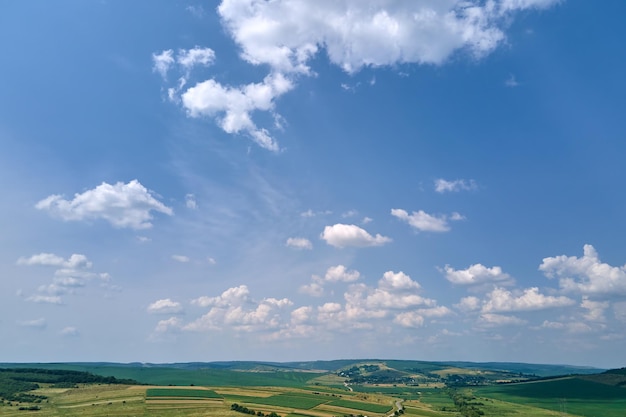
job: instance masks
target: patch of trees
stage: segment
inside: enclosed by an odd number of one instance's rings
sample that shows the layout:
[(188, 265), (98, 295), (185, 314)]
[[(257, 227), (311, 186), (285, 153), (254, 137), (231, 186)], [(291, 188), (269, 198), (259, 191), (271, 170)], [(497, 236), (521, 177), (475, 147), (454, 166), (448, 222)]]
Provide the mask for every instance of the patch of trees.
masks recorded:
[(273, 412), (269, 414), (264, 414), (264, 413), (260, 411), (256, 411), (240, 405), (234, 402), (231, 406), (231, 410), (233, 410), (242, 413), (260, 417), (280, 417), (277, 413)]
[(6, 369), (0, 368), (0, 398), (4, 400), (12, 401), (36, 403), (46, 399), (47, 397), (40, 395), (35, 395), (28, 392), (38, 389), (41, 383), (50, 384), (54, 387), (60, 387), (67, 388), (74, 387), (80, 383), (123, 384), (136, 385), (140, 383), (130, 379), (118, 379), (112, 376), (108, 377), (96, 375), (86, 372), (62, 370), (18, 368), (10, 369)]
[[(448, 389), (448, 394), (453, 401), (455, 405), (457, 411), (464, 417), (480, 417), (484, 415), (483, 411), (478, 408), (483, 405), (483, 403), (473, 401), (477, 399), (476, 398), (463, 392), (459, 392), (453, 389)], [(445, 406), (441, 411), (448, 411)]]

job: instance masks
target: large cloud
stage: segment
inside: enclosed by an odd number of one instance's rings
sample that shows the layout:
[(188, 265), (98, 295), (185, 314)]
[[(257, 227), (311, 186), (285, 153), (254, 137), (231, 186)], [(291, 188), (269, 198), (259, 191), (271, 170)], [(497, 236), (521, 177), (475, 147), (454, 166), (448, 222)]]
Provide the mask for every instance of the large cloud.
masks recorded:
[(584, 245), (583, 257), (568, 257), (564, 255), (545, 258), (539, 268), (549, 278), (559, 277), (559, 286), (564, 290), (592, 295), (626, 295), (626, 266), (617, 267), (601, 262), (597, 252), (592, 245)]
[(93, 189), (88, 190), (81, 194), (76, 194), (72, 200), (67, 200), (59, 195), (52, 195), (38, 202), (35, 207), (41, 210), (45, 210), (65, 221), (77, 221), (103, 219), (118, 228), (146, 229), (152, 227), (152, 211), (172, 215), (173, 211), (155, 198), (152, 193), (135, 179), (126, 184), (119, 182), (112, 185), (105, 182)]
[(549, 308), (561, 307), (573, 305), (575, 301), (563, 296), (549, 296), (539, 293), (538, 288), (534, 287), (523, 290), (522, 294), (516, 295), (509, 291), (500, 288), (496, 288), (487, 296), (487, 300), (483, 303), (482, 311), (485, 313), (510, 312), (528, 311), (541, 310)]
[(373, 236), (363, 229), (355, 225), (340, 224), (336, 224), (332, 226), (326, 226), (320, 237), (330, 245), (341, 248), (346, 247), (357, 247), (380, 246), (392, 241), (391, 238), (386, 237), (379, 234)]
[(225, 86), (212, 79), (201, 82), (185, 91), (181, 96), (182, 104), (191, 117), (198, 117), (205, 116), (217, 118), (219, 126), (227, 133), (247, 133), (260, 146), (269, 150), (275, 151), (279, 150), (278, 145), (266, 129), (257, 127), (253, 121), (251, 115), (254, 111), (272, 111), (275, 99), (293, 88), (293, 82), (281, 74), (269, 74), (261, 83), (254, 83), (235, 87)]
[(448, 265), (444, 267), (445, 276), (447, 280), (456, 285), (478, 285), (490, 283), (497, 283), (500, 285), (510, 285), (514, 282), (511, 276), (503, 272), (502, 267), (496, 266), (490, 268), (480, 264), (474, 264), (463, 270), (456, 270)]
[(354, 72), (365, 66), (384, 66), (402, 63), (441, 64), (457, 50), (466, 49), (475, 56), (484, 56), (506, 39), (502, 28), (512, 11), (551, 6), (559, 0), (497, 0), (484, 2), (459, 0), (422, 0), (416, 1), (394, 0), (285, 0), (273, 1), (251, 0), (223, 0), (218, 9), (225, 25), (242, 50), (242, 57), (252, 64), (266, 64), (275, 70), (288, 73), (310, 73), (309, 61), (321, 49), (325, 50), (331, 62), (348, 72)]
[(294, 304), (288, 299), (266, 298), (257, 302), (250, 298), (248, 288), (245, 284), (237, 287), (233, 287), (223, 292), (219, 297), (201, 297), (191, 302), (201, 307), (210, 307), (209, 312), (181, 328), (187, 331), (199, 331), (216, 330), (229, 327), (239, 331), (251, 332), (278, 328), (284, 320), (281, 310)]
[(20, 257), (17, 262), (18, 265), (27, 266), (37, 266), (52, 267), (56, 268), (52, 282), (46, 285), (40, 285), (37, 289), (36, 293), (26, 298), (26, 300), (37, 303), (58, 304), (63, 304), (63, 299), (60, 297), (67, 294), (75, 294), (78, 289), (85, 287), (90, 280), (99, 279), (105, 288), (110, 278), (109, 273), (96, 273), (91, 271), (92, 263), (84, 254), (73, 254), (67, 259), (52, 253), (41, 253), (27, 257)]

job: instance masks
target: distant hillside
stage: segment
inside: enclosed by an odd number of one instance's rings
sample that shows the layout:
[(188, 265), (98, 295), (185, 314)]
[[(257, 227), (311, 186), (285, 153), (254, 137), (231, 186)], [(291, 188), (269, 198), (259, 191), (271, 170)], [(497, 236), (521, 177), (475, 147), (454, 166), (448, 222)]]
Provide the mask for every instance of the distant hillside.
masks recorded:
[[(150, 384), (197, 385), (258, 385), (291, 386), (319, 383), (317, 378), (325, 374), (331, 376), (325, 383), (342, 386), (343, 382), (358, 384), (403, 384), (444, 383), (455, 386), (492, 384), (501, 381), (521, 381), (535, 378), (577, 374), (597, 374), (605, 370), (579, 366), (512, 363), (434, 362), (407, 360), (362, 359), (358, 360), (345, 359), (328, 361), (275, 362), (238, 361), (176, 363), (158, 364), (136, 362), (123, 364), (106, 362), (86, 363), (62, 363), (0, 364), (4, 368), (25, 368), (58, 369), (86, 372), (101, 376), (131, 379)], [(626, 378), (623, 371), (614, 370), (588, 380), (611, 385), (621, 385)]]
[(580, 378), (590, 381), (607, 385), (623, 387), (626, 388), (626, 368), (620, 368), (606, 371), (602, 373), (593, 375), (588, 375)]

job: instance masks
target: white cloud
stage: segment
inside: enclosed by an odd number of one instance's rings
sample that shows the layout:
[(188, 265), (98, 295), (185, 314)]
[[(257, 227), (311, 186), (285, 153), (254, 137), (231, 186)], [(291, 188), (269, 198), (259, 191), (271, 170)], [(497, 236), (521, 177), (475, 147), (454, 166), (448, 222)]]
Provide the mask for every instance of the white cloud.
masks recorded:
[(43, 329), (47, 327), (47, 323), (45, 319), (43, 318), (39, 318), (39, 319), (20, 321), (18, 323), (20, 326), (25, 327), (37, 329)]
[(378, 234), (374, 236), (370, 235), (367, 231), (355, 225), (337, 224), (331, 226), (326, 226), (320, 237), (327, 242), (327, 244), (340, 248), (347, 247), (357, 247), (380, 246), (392, 241), (392, 239)]
[(332, 211), (327, 210), (325, 211), (318, 211), (316, 212), (311, 209), (307, 209), (309, 210), (300, 213), (300, 216), (306, 218), (310, 218), (315, 217), (319, 215), (327, 215), (332, 214)]
[(472, 180), (459, 179), (450, 181), (443, 179), (437, 179), (434, 181), (435, 191), (439, 193), (451, 192), (466, 191), (475, 190), (477, 187), (476, 181)]
[(197, 202), (195, 198), (194, 194), (187, 194), (185, 197), (185, 203), (186, 207), (190, 209), (195, 210), (198, 208)]
[(179, 255), (175, 254), (176, 255), (172, 255), (171, 258), (176, 261), (182, 263), (186, 263), (190, 262), (190, 258), (187, 256), (183, 255)]
[(299, 289), (300, 292), (314, 297), (319, 297), (323, 295), (324, 293), (324, 289), (323, 285), (319, 282), (312, 282), (312, 283), (301, 286)]
[(436, 232), (446, 232), (450, 230), (448, 220), (456, 221), (465, 219), (464, 217), (458, 213), (454, 213), (450, 216), (442, 215), (438, 216), (429, 214), (421, 210), (414, 212), (410, 215), (404, 209), (392, 209), (390, 214), (408, 223), (410, 226), (419, 231)]
[(172, 209), (155, 199), (151, 192), (136, 180), (132, 180), (127, 184), (120, 182), (112, 185), (104, 182), (95, 188), (80, 194), (76, 194), (72, 200), (67, 200), (59, 195), (52, 195), (38, 202), (35, 207), (41, 210), (45, 210), (65, 221), (77, 221), (97, 219), (104, 219), (117, 228), (145, 229), (152, 227), (151, 221), (152, 219), (151, 210), (169, 215), (173, 214)]
[(215, 58), (215, 54), (213, 50), (209, 48), (202, 48), (198, 46), (188, 50), (181, 49), (178, 53), (176, 60), (178, 64), (182, 66), (184, 69), (189, 70), (193, 67), (197, 65), (208, 66), (213, 64)]
[(182, 330), (199, 332), (213, 330), (219, 330), (225, 327), (230, 327), (237, 331), (249, 332), (278, 329), (283, 321), (283, 310), (294, 304), (288, 299), (266, 298), (258, 302), (251, 300), (247, 286), (243, 285), (226, 290), (218, 297), (200, 297), (191, 303), (204, 307), (210, 307), (208, 312), (194, 321), (183, 326)]
[(360, 276), (359, 272), (355, 270), (347, 270), (346, 266), (340, 265), (336, 265), (338, 266), (329, 267), (324, 277), (325, 280), (329, 282), (352, 282), (358, 280)]
[(150, 304), (147, 308), (147, 312), (153, 314), (174, 314), (182, 312), (182, 307), (180, 303), (171, 300), (170, 298), (158, 300)]
[(186, 73), (184, 80), (188, 77), (189, 71), (196, 65), (208, 66), (214, 63), (215, 55), (213, 50), (209, 48), (204, 48), (197, 46), (188, 50), (180, 49), (175, 59), (174, 52), (172, 49), (165, 50), (159, 53), (152, 53), (153, 67), (153, 71), (157, 72), (165, 79), (168, 73), (174, 64), (180, 65)]
[(609, 302), (603, 301), (594, 301), (590, 300), (586, 296), (582, 298), (581, 307), (588, 312), (582, 315), (586, 320), (594, 322), (603, 322), (606, 320), (604, 315), (604, 311), (609, 307)]
[(497, 314), (485, 313), (480, 316), (480, 322), (487, 326), (501, 326), (518, 325), (522, 325), (527, 323), (526, 321), (516, 317), (512, 316), (508, 316)]
[(394, 318), (394, 322), (404, 327), (422, 327), (426, 317), (431, 318), (435, 318), (444, 317), (453, 314), (451, 310), (444, 306), (437, 306), (437, 307), (417, 309), (417, 310), (400, 313)]
[(358, 211), (354, 210), (349, 210), (349, 211), (342, 213), (341, 217), (344, 218), (348, 218), (353, 217), (357, 215), (358, 215)]
[(279, 146), (266, 129), (258, 128), (252, 119), (251, 113), (255, 111), (272, 111), (274, 107), (274, 101), (283, 94), (291, 90), (294, 86), (291, 80), (278, 73), (268, 75), (261, 83), (254, 83), (236, 87), (224, 86), (212, 79), (201, 82), (186, 90), (181, 96), (182, 104), (190, 117), (207, 117), (216, 118), (218, 124), (226, 133), (246, 133), (260, 146), (272, 151), (279, 151)]
[(373, 220), (372, 218), (368, 217), (364, 217), (361, 222), (363, 223), (361, 224), (367, 224), (372, 222)]
[(165, 50), (158, 54), (154, 53), (152, 54), (153, 66), (153, 71), (157, 72), (164, 78), (166, 79), (167, 73), (175, 61), (173, 55), (173, 50), (169, 49), (170, 50)]
[(481, 307), (481, 302), (479, 298), (473, 296), (469, 296), (461, 299), (459, 303), (455, 305), (456, 308), (464, 312), (469, 312), (479, 310)]
[(75, 337), (80, 335), (80, 334), (79, 330), (75, 327), (71, 326), (67, 326), (62, 329), (59, 333), (61, 335), (67, 337)]
[(212, 297), (203, 296), (196, 299), (192, 300), (192, 304), (202, 307), (215, 306), (227, 306), (236, 303), (240, 303), (246, 301), (249, 296), (249, 288), (245, 285), (240, 285), (240, 286), (227, 289), (220, 296)]
[(509, 291), (499, 288), (495, 288), (492, 292), (487, 295), (487, 299), (484, 303), (482, 309), (483, 313), (500, 312), (505, 312), (528, 311), (569, 306), (575, 302), (567, 297), (561, 296), (557, 297), (553, 296), (547, 296), (540, 293), (537, 287), (533, 287), (523, 290), (523, 294), (516, 296)]
[(474, 264), (463, 270), (456, 270), (448, 265), (444, 266), (445, 275), (446, 279), (452, 283), (458, 285), (477, 285), (489, 283), (497, 283), (500, 285), (510, 285), (514, 283), (514, 280), (507, 274), (502, 271), (501, 267), (497, 266), (489, 268), (481, 264)]
[(94, 279), (99, 279), (104, 286), (110, 279), (109, 273), (95, 273), (91, 271), (92, 263), (85, 255), (79, 254), (72, 254), (67, 260), (60, 256), (50, 253), (41, 253), (27, 257), (20, 257), (17, 262), (18, 265), (27, 266), (48, 266), (56, 268), (52, 282), (47, 285), (40, 285), (37, 289), (36, 293), (26, 298), (27, 301), (38, 303), (59, 304), (64, 304), (60, 296), (66, 294), (75, 294), (77, 289), (86, 286), (87, 282)]
[(517, 81), (515, 76), (512, 74), (510, 74), (509, 79), (508, 77), (505, 81), (505, 85), (508, 87), (514, 88), (519, 86), (519, 82)]
[(415, 328), (423, 326), (424, 322), (424, 317), (416, 312), (412, 311), (410, 312), (406, 312), (398, 314), (394, 319), (394, 322), (404, 327)]
[(177, 55), (170, 49), (152, 55), (153, 70), (165, 78), (175, 64), (185, 73), (178, 81), (178, 86), (167, 89), (170, 100), (181, 103), (191, 117), (205, 116), (216, 119), (219, 126), (227, 133), (246, 133), (261, 147), (274, 151), (279, 151), (279, 145), (266, 129), (257, 127), (252, 118), (252, 113), (257, 111), (273, 113), (274, 100), (293, 88), (298, 76), (315, 74), (310, 67), (310, 62), (322, 49), (331, 62), (351, 74), (366, 66), (393, 66), (403, 63), (443, 65), (456, 51), (467, 51), (474, 57), (480, 57), (489, 53), (506, 39), (502, 27), (507, 25), (513, 12), (531, 8), (543, 8), (558, 2), (558, 0), (491, 0), (483, 4), (458, 0), (423, 0), (416, 2), (397, 0), (346, 0), (315, 2), (304, 0), (283, 0), (267, 2), (256, 0), (222, 0), (218, 8), (223, 25), (241, 49), (241, 57), (252, 65), (268, 65), (269, 73), (262, 83), (239, 86), (225, 86), (212, 79), (201, 82), (181, 93), (186, 84), (189, 70), (194, 65), (211, 65), (216, 57), (213, 50), (197, 46), (189, 50), (179, 50)]
[(288, 238), (286, 242), (286, 246), (291, 247), (297, 249), (304, 249), (309, 250), (313, 248), (311, 241), (305, 238), (293, 237), (295, 238)]
[(615, 318), (619, 321), (623, 323), (626, 323), (626, 301), (621, 301), (623, 302), (617, 302), (613, 304), (613, 310)]
[(37, 303), (50, 304), (54, 304), (59, 305), (63, 304), (62, 300), (60, 296), (52, 296), (40, 295), (36, 294), (26, 298), (26, 300), (32, 302)]
[(592, 295), (626, 295), (626, 266), (617, 267), (601, 262), (595, 248), (591, 245), (585, 245), (583, 256), (579, 258), (574, 256), (568, 257), (564, 255), (553, 257), (544, 258), (542, 263), (539, 268), (547, 277), (551, 278), (558, 277), (560, 286), (564, 291), (577, 292)]
[(49, 253), (41, 253), (36, 255), (33, 255), (29, 258), (22, 257), (18, 259), (17, 264), (20, 265), (32, 266), (36, 265), (43, 266), (51, 266), (74, 269), (75, 268), (91, 268), (92, 264), (85, 255), (79, 254), (73, 254), (66, 260), (59, 256)]
[(171, 317), (171, 318), (159, 321), (155, 329), (155, 333), (166, 333), (179, 331), (183, 325), (183, 323), (181, 319), (177, 317)]
[(501, 27), (505, 25), (512, 12), (531, 8), (548, 7), (559, 0), (498, 0), (480, 3), (457, 0), (424, 0), (417, 2), (397, 0), (344, 0), (321, 2), (311, 2), (304, 0), (288, 0), (265, 2), (254, 0), (223, 0), (218, 9), (226, 27), (242, 49), (242, 58), (253, 64), (266, 64), (277, 71), (310, 74), (309, 62), (323, 47), (331, 62), (350, 72), (355, 72), (364, 66), (387, 66), (401, 63), (442, 64), (457, 50), (467, 50), (475, 56), (483, 56), (493, 50), (506, 39)]

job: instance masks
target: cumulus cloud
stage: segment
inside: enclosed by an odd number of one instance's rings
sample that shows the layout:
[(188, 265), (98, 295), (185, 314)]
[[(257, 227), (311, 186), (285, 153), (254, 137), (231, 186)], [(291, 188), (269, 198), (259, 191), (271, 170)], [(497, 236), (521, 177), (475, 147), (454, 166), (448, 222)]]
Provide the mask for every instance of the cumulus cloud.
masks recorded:
[(267, 111), (271, 112), (274, 108), (275, 99), (292, 89), (294, 85), (291, 80), (280, 74), (270, 74), (260, 83), (253, 83), (238, 87), (225, 86), (212, 79), (201, 82), (186, 90), (181, 96), (182, 104), (190, 117), (208, 117), (215, 118), (218, 124), (225, 132), (233, 134), (238, 133), (247, 133), (259, 146), (272, 151), (278, 151), (279, 147), (277, 142), (271, 137), (267, 129), (257, 127), (253, 121), (251, 114), (255, 111)]
[(513, 12), (531, 8), (546, 8), (559, 0), (498, 0), (481, 3), (456, 0), (447, 1), (433, 0), (410, 2), (399, 0), (343, 0), (319, 3), (314, 3), (303, 0), (288, 0), (265, 2), (254, 0), (223, 0), (218, 8), (224, 24), (241, 48), (243, 58), (253, 64), (267, 64), (276, 71), (310, 74), (309, 61), (323, 48), (330, 61), (348, 72), (355, 72), (365, 66), (385, 66), (403, 63), (442, 64), (457, 50), (466, 50), (473, 55), (480, 57), (494, 50), (506, 38), (502, 28)]
[(617, 267), (601, 262), (598, 254), (593, 246), (588, 244), (584, 246), (582, 257), (568, 257), (564, 255), (545, 258), (539, 268), (548, 278), (558, 277), (560, 287), (566, 291), (592, 295), (626, 295), (626, 266)]
[(65, 221), (77, 221), (103, 219), (107, 221), (116, 228), (146, 229), (152, 227), (152, 210), (168, 215), (172, 215), (173, 211), (155, 198), (152, 193), (135, 179), (126, 184), (119, 182), (112, 185), (105, 182), (95, 188), (80, 194), (76, 193), (72, 200), (66, 200), (60, 195), (52, 195), (38, 202), (35, 207), (40, 210), (44, 210)]
[(322, 283), (320, 282), (315, 281), (309, 284), (302, 285), (299, 289), (300, 292), (314, 297), (319, 297), (323, 295), (324, 293), (324, 287)]
[(604, 315), (604, 311), (609, 307), (609, 302), (605, 301), (592, 301), (586, 296), (582, 298), (581, 307), (588, 311), (582, 315), (587, 321), (598, 322), (604, 322), (606, 319)]
[(556, 297), (554, 296), (547, 296), (540, 293), (537, 287), (532, 287), (525, 289), (521, 295), (515, 296), (512, 292), (499, 288), (495, 288), (492, 292), (488, 294), (487, 298), (482, 307), (483, 313), (504, 312), (510, 312), (529, 311), (568, 306), (573, 305), (575, 301), (563, 296)]
[(476, 181), (472, 180), (459, 179), (450, 181), (443, 179), (436, 179), (434, 182), (435, 191), (439, 193), (452, 192), (466, 191), (475, 190), (477, 187)]
[(92, 264), (85, 255), (79, 254), (73, 254), (66, 260), (61, 257), (51, 253), (40, 253), (27, 258), (22, 257), (18, 259), (17, 264), (29, 266), (37, 265), (44, 266), (54, 266), (56, 267), (73, 269), (78, 268), (91, 268)]
[(469, 296), (461, 299), (459, 303), (455, 305), (456, 308), (464, 312), (468, 312), (475, 311), (479, 310), (481, 307), (481, 303), (480, 299), (474, 296)]
[(147, 308), (147, 312), (153, 314), (174, 314), (182, 312), (182, 305), (178, 302), (172, 301), (170, 298), (158, 300), (150, 304)]
[(360, 278), (360, 273), (355, 270), (348, 270), (344, 265), (330, 266), (323, 277), (315, 275), (312, 276), (312, 283), (300, 287), (300, 292), (313, 296), (318, 297), (324, 294), (324, 287), (325, 283), (348, 282), (354, 282)]
[(339, 265), (328, 268), (328, 269), (324, 277), (325, 281), (332, 282), (352, 282), (358, 280), (360, 276), (359, 272), (355, 270), (349, 270), (343, 265)]
[(227, 327), (240, 331), (250, 332), (277, 329), (284, 320), (283, 315), (283, 310), (292, 305), (292, 301), (286, 298), (281, 299), (267, 298), (257, 301), (250, 298), (248, 286), (242, 285), (237, 287), (233, 287), (225, 291), (221, 295), (214, 297), (200, 297), (191, 303), (203, 307), (210, 307), (208, 312), (199, 318), (183, 326), (182, 329), (186, 331), (200, 331), (217, 330)]
[(305, 238), (295, 237), (293, 238), (288, 238), (286, 242), (286, 246), (291, 247), (297, 249), (304, 249), (309, 250), (313, 248), (311, 241)]
[(396, 217), (405, 222), (418, 231), (425, 232), (446, 232), (450, 230), (450, 227), (448, 221), (457, 221), (462, 220), (465, 218), (458, 213), (453, 213), (449, 216), (443, 215), (432, 215), (420, 210), (409, 215), (408, 212), (402, 209), (392, 209), (391, 214)]
[(501, 267), (495, 266), (490, 268), (480, 264), (474, 264), (463, 270), (456, 270), (448, 265), (444, 267), (445, 276), (447, 280), (456, 285), (468, 285), (468, 286), (485, 284), (490, 283), (496, 283), (500, 285), (512, 285), (514, 282), (513, 278), (503, 272)]
[(378, 234), (373, 236), (363, 229), (355, 225), (340, 224), (336, 224), (332, 226), (326, 226), (320, 237), (327, 242), (327, 244), (340, 248), (349, 247), (357, 247), (380, 246), (392, 241), (392, 239)]
[(160, 320), (155, 328), (155, 333), (167, 333), (179, 331), (183, 325), (183, 321), (177, 317), (171, 317), (168, 319)]
[(46, 285), (40, 285), (37, 289), (36, 293), (26, 298), (27, 301), (38, 303), (56, 304), (59, 305), (63, 304), (62, 295), (69, 294), (75, 294), (78, 289), (86, 286), (89, 281), (96, 279), (100, 281), (102, 285), (106, 286), (111, 276), (107, 273), (96, 273), (91, 271), (92, 263), (84, 254), (73, 254), (67, 259), (52, 253), (41, 253), (27, 257), (20, 257), (17, 262), (18, 265), (31, 267), (36, 266), (52, 267), (56, 268), (51, 283)]

